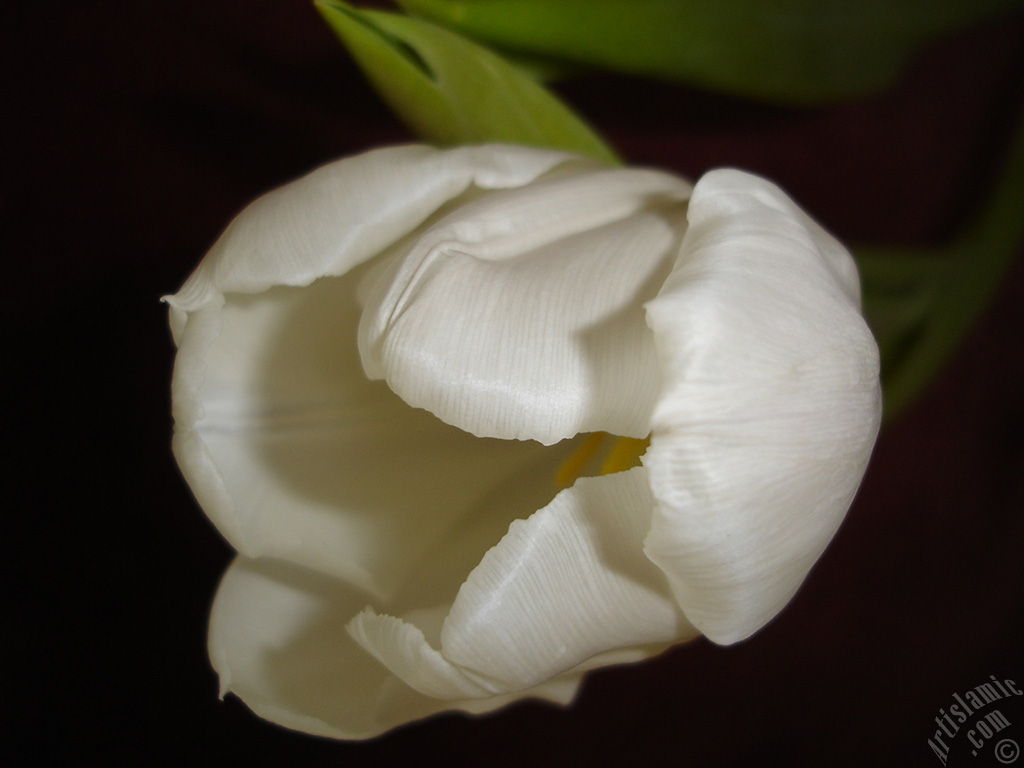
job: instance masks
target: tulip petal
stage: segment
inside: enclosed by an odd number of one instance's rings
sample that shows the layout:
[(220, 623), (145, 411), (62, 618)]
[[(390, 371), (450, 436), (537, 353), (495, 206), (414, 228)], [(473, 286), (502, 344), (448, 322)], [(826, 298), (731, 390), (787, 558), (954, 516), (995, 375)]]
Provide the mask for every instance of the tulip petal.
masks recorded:
[(421, 233), (413, 244), (374, 273), (361, 292), (367, 307), (360, 328), (360, 348), (367, 375), (387, 382), (405, 401), (477, 436), (536, 440), (549, 444), (587, 430), (645, 438), (659, 385), (656, 356), (641, 306), (655, 295), (674, 258), (685, 226), (684, 209), (691, 185), (679, 178), (653, 171), (602, 169), (552, 175), (525, 188), (494, 193), (466, 204)]
[[(535, 444), (477, 439), (420, 410), (410, 408), (381, 383), (368, 381), (362, 373), (355, 341), (359, 310), (354, 294), (359, 273), (339, 278), (324, 278), (305, 288), (275, 288), (255, 296), (229, 295), (222, 307), (210, 306), (193, 313), (178, 355), (173, 384), (176, 430), (173, 444), (179, 463), (203, 509), (238, 552), (250, 557), (272, 556), (343, 578), (382, 599), (392, 599), (413, 568), (449, 537), (449, 531), (517, 473), (529, 471), (552, 478), (571, 445), (547, 449)], [(530, 514), (557, 492), (553, 481), (539, 485), (540, 496), (527, 499), (522, 509), (504, 510), (505, 521)]]
[(359, 307), (354, 294), (364, 263), (462, 193), (525, 183), (562, 163), (587, 167), (591, 162), (560, 152), (494, 145), (441, 151), (417, 145), (380, 150), (333, 163), (253, 203), (228, 228), (178, 294), (168, 298), (178, 350), (174, 377), (175, 455), (200, 504), (230, 542), (246, 556), (276, 556), (344, 578), (381, 598), (392, 597), (409, 571), (497, 481), (541, 459), (534, 447), (477, 440), (403, 404), (385, 385), (365, 380), (356, 346)]
[(653, 420), (653, 439), (645, 461), (658, 507), (645, 547), (651, 559), (663, 568), (688, 619), (715, 643), (732, 643), (751, 635), (785, 606), (838, 528), (865, 470), (881, 418), (877, 348), (860, 314), (855, 266), (844, 249), (773, 184), (736, 170), (707, 173), (697, 184), (688, 210), (689, 226), (679, 261), (658, 297), (647, 305), (648, 321), (654, 332), (665, 386)]
[(188, 312), (217, 301), (220, 293), (257, 293), (273, 286), (304, 286), (321, 277), (343, 275), (412, 231), (442, 206), (474, 186), (483, 189), (502, 189), (527, 183), (563, 162), (583, 162), (578, 156), (556, 151), (492, 144), (442, 151), (421, 144), (383, 148), (333, 162), (257, 199), (244, 209), (229, 225), (178, 293), (165, 299), (171, 306), (177, 338), (180, 334)]
[(344, 630), (345, 623), (358, 611), (365, 597), (332, 579), (278, 562), (238, 558), (221, 581), (211, 616), (209, 643), (211, 661), (220, 678), (222, 695), (233, 692), (260, 716), (284, 726), (312, 734), (347, 739), (370, 738), (392, 728), (446, 710), (484, 713), (528, 696), (566, 705), (573, 697), (581, 675), (565, 676), (517, 695), (455, 701), (426, 697), (404, 684), (382, 666), (374, 663)]
[(598, 478), (583, 478), (527, 520), (514, 522), (501, 542), (488, 552), (463, 584), (440, 633), (440, 650), (435, 650), (412, 622), (364, 611), (348, 627), (356, 640), (411, 686), (428, 695), (456, 699), (468, 696), (487, 696), (527, 689), (567, 671), (586, 668), (590, 658), (625, 648), (628, 655), (603, 657), (601, 661), (636, 660), (660, 651), (665, 644), (693, 638), (697, 633), (675, 605), (665, 575), (643, 555), (642, 542), (648, 528), (653, 503), (645, 468), (639, 468)]

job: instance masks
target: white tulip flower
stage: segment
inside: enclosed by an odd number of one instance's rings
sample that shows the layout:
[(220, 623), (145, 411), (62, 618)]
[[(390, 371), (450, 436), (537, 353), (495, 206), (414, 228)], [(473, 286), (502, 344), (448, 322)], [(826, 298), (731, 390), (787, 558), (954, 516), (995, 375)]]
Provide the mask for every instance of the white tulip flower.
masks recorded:
[(857, 272), (848, 252), (773, 184), (735, 169), (710, 171), (695, 186), (666, 172), (608, 167), (562, 152), (502, 145), (439, 149), (412, 145), (377, 150), (331, 164), (254, 202), (236, 218), (169, 304), (177, 354), (173, 383), (175, 457), (202, 507), (239, 554), (222, 581), (212, 612), (208, 647), (223, 690), (237, 693), (256, 713), (293, 729), (340, 738), (365, 738), (441, 710), (484, 712), (528, 696), (568, 704), (586, 669), (642, 659), (701, 634), (719, 644), (735, 643), (757, 631), (787, 604), (840, 525), (863, 476), (880, 422), (878, 350), (861, 315)]

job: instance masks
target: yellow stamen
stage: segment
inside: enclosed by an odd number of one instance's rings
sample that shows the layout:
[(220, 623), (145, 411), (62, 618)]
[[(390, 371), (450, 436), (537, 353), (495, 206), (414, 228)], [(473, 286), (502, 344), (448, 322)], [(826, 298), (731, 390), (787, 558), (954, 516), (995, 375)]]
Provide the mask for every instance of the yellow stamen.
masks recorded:
[[(597, 432), (584, 437), (576, 449), (559, 468), (555, 476), (555, 483), (560, 488), (568, 488), (582, 475), (587, 466), (604, 447), (606, 438), (613, 437), (607, 433)], [(627, 470), (640, 464), (640, 459), (646, 451), (650, 443), (650, 437), (641, 439), (621, 437), (617, 437), (610, 445), (599, 470), (599, 475), (604, 475)]]
[(586, 437), (579, 446), (565, 461), (558, 470), (555, 476), (555, 483), (560, 488), (569, 488), (581, 474), (585, 466), (595, 456), (608, 433), (596, 432)]
[(650, 437), (641, 439), (620, 437), (613, 444), (601, 467), (600, 474), (605, 475), (626, 470), (639, 465), (640, 459), (646, 451), (650, 443)]

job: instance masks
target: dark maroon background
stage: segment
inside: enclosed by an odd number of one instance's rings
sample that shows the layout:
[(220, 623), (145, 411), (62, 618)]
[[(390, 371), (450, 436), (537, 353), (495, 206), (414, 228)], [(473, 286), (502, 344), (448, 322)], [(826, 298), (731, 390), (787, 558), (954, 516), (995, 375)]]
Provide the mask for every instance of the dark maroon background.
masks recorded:
[[(937, 766), (927, 744), (939, 706), (993, 674), (1024, 682), (1020, 647), (1024, 634), (1024, 401), (1024, 263), (1020, 260), (978, 327), (926, 395), (880, 439), (863, 491), (831, 548), (791, 607), (753, 640), (726, 650), (699, 641), (645, 665), (594, 673), (569, 711), (528, 703), (479, 720), (447, 715), (361, 745), (313, 739), (261, 722), (234, 699), (220, 703), (204, 651), (207, 608), (230, 552), (196, 506), (170, 457), (169, 381), (173, 352), (160, 295), (174, 291), (229, 219), (248, 199), (327, 160), (409, 136), (381, 105), (306, 0), (194, 0), (160, 3), (24, 3), (4, 11), (1, 209), (5, 270), (3, 313), (8, 444), (17, 455), (8, 462), (3, 677), (5, 748), (20, 764), (97, 759), (105, 764), (346, 766), (466, 765)], [(1017, 13), (929, 48), (890, 92), (844, 107), (808, 110), (771, 108), (623, 78), (584, 78), (561, 89), (633, 162), (661, 165), (692, 176), (723, 163), (753, 169), (777, 180), (839, 236), (850, 241), (929, 243), (948, 235), (981, 200), (997, 169), (1022, 96), (1024, 17)]]

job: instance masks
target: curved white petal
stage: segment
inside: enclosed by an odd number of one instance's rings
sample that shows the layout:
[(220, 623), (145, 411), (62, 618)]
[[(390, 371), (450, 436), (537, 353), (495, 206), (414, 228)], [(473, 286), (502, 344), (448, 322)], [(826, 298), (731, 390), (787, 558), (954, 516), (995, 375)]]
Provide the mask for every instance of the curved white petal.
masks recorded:
[(255, 293), (277, 285), (302, 286), (320, 277), (342, 275), (406, 235), (444, 205), (470, 188), (501, 189), (525, 184), (564, 162), (583, 163), (579, 157), (562, 152), (497, 144), (438, 150), (421, 144), (383, 148), (333, 162), (254, 201), (234, 219), (178, 293), (166, 299), (173, 309), (177, 336), (187, 317), (183, 314), (217, 301), (218, 295), (230, 292)]
[(383, 385), (366, 381), (356, 350), (358, 265), (395, 243), (454, 198), (528, 182), (562, 164), (573, 170), (593, 164), (565, 153), (498, 145), (442, 150), (421, 146), (391, 147), (333, 163), (256, 201), (231, 224), (178, 294), (168, 298), (178, 352), (173, 383), (176, 457), (200, 504), (230, 542), (246, 556), (275, 556), (345, 578), (382, 598), (392, 595), (411, 568), (445, 536), (445, 530), (506, 475), (538, 460), (531, 447), (479, 441), (406, 406)]
[[(383, 383), (366, 380), (355, 348), (359, 308), (354, 296), (359, 273), (339, 278), (324, 278), (304, 288), (276, 287), (255, 296), (228, 295), (223, 303), (194, 311), (181, 343), (172, 386), (176, 424), (174, 454), (205, 512), (237, 550), (249, 557), (270, 556), (343, 578), (382, 599), (390, 599), (426, 555), (443, 544), (458, 521), (481, 506), (506, 479), (532, 467), (552, 477), (565, 452), (560, 447), (549, 453), (536, 444), (477, 439), (401, 402)], [(503, 523), (536, 510), (536, 506), (508, 511)], [(556, 493), (553, 481), (541, 484), (543, 504)]]
[(361, 292), (367, 306), (360, 327), (360, 348), (365, 369), (372, 378), (382, 378), (409, 404), (430, 410), (443, 420), (479, 436), (537, 440), (548, 445), (582, 431), (600, 431), (645, 438), (659, 385), (656, 357), (641, 306), (655, 295), (674, 258), (685, 226), (685, 202), (691, 186), (679, 178), (653, 171), (604, 169), (553, 174), (524, 188), (494, 193), (466, 204), (418, 234), (414, 242), (391, 255), (388, 265), (375, 270)]
[(520, 694), (461, 701), (442, 700), (421, 695), (371, 659), (345, 632), (345, 624), (360, 610), (364, 596), (329, 578), (272, 561), (238, 559), (227, 571), (218, 590), (210, 621), (209, 647), (211, 660), (221, 682), (222, 695), (232, 691), (260, 716), (285, 726), (312, 734), (348, 739), (370, 738), (387, 730), (442, 711), (457, 710), (474, 713), (487, 712), (524, 698), (538, 698), (565, 705), (571, 700), (580, 681), (580, 674), (565, 676)]
[(629, 661), (657, 652), (667, 643), (690, 639), (697, 634), (676, 606), (663, 573), (643, 555), (642, 542), (648, 528), (653, 503), (645, 468), (640, 468), (597, 478), (583, 478), (527, 520), (514, 522), (501, 542), (485, 555), (461, 588), (440, 633), (439, 651), (433, 648), (418, 628), (397, 618), (365, 612), (348, 626), (355, 639), (411, 686), (428, 695), (455, 699), (524, 690), (586, 663), (590, 658), (619, 649), (630, 649)]
[(763, 626), (788, 602), (837, 529), (860, 483), (878, 430), (880, 410), (877, 348), (859, 312), (855, 266), (841, 246), (771, 183), (735, 170), (708, 173), (696, 186), (687, 212), (690, 224), (679, 261), (658, 297), (646, 306), (661, 364), (664, 389), (654, 415), (652, 444), (643, 462), (649, 469), (658, 509), (645, 546), (652, 560), (663, 568), (687, 617), (709, 638), (722, 644), (741, 640)]
[(480, 684), (430, 646), (421, 630), (414, 625), (396, 617), (378, 614), (367, 608), (347, 625), (348, 632), (359, 645), (375, 657), (394, 674), (412, 688), (427, 696), (438, 699), (485, 698), (495, 694), (507, 692)]

